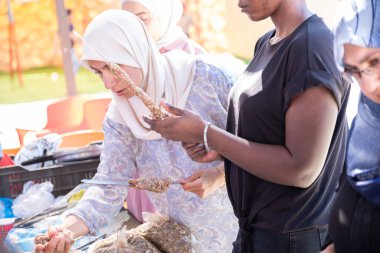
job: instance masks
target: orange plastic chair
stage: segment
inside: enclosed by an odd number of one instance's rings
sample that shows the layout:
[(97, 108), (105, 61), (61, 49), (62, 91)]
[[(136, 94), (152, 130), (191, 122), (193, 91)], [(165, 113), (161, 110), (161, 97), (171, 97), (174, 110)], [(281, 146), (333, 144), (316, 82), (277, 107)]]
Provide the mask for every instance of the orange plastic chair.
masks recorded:
[(54, 129), (56, 133), (62, 133), (74, 130), (80, 130), (81, 125), (83, 121), (83, 104), (85, 103), (86, 99), (82, 97), (78, 96), (68, 97), (47, 106), (47, 123), (44, 129)]
[(101, 98), (99, 99), (95, 99), (84, 102), (83, 109), (84, 126), (88, 129), (102, 130), (102, 125), (111, 100), (111, 98)]
[(86, 146), (93, 142), (102, 141), (104, 140), (104, 133), (103, 131), (95, 130), (83, 130), (79, 131), (69, 132), (61, 134), (62, 140), (61, 144), (60, 144), (59, 148), (66, 148), (79, 147)]
[(15, 148), (3, 149), (2, 150), (3, 154), (6, 154), (10, 156), (15, 156), (20, 149), (20, 147)]
[(27, 132), (35, 132), (38, 138), (50, 133), (62, 133), (80, 130), (86, 129), (84, 124), (83, 113), (83, 104), (88, 99), (78, 96), (74, 96), (72, 97), (64, 98), (58, 101), (52, 103), (47, 106), (47, 122), (44, 128), (38, 131), (25, 129), (16, 128), (16, 129), (21, 147), (24, 143), (24, 138)]

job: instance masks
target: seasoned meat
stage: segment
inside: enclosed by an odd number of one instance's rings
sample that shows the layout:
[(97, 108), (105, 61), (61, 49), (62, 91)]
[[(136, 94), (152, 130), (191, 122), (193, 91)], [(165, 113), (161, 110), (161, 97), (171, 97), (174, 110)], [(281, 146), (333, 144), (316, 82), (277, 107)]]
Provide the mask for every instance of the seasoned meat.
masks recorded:
[(167, 117), (168, 115), (164, 112), (162, 111), (160, 107), (156, 105), (146, 92), (141, 88), (135, 85), (126, 72), (122, 69), (120, 67), (118, 64), (107, 62), (107, 66), (109, 69), (117, 79), (122, 81), (128, 84), (129, 85), (128, 89), (134, 93), (144, 104), (149, 110), (152, 114), (153, 117), (157, 119), (161, 119)]
[(36, 245), (39, 244), (45, 245), (46, 243), (50, 241), (50, 239), (48, 235), (46, 234), (42, 235), (39, 235), (34, 238), (34, 241)]
[(102, 240), (97, 241), (90, 247), (89, 253), (116, 253), (114, 252), (123, 253), (161, 253), (155, 246), (143, 237), (139, 235), (126, 232), (123, 230), (114, 234)]
[(130, 187), (133, 187), (138, 189), (145, 190), (158, 193), (162, 193), (166, 191), (169, 187), (172, 181), (168, 178), (164, 178), (144, 177), (140, 177), (142, 178), (134, 179), (129, 179), (128, 181), (130, 185)]
[(190, 232), (188, 228), (174, 221), (170, 220), (154, 223), (146, 223), (139, 226), (134, 229), (130, 230), (129, 233), (138, 234), (143, 236), (157, 247), (160, 251), (167, 253), (179, 253), (177, 252), (186, 253), (192, 253), (192, 237)]

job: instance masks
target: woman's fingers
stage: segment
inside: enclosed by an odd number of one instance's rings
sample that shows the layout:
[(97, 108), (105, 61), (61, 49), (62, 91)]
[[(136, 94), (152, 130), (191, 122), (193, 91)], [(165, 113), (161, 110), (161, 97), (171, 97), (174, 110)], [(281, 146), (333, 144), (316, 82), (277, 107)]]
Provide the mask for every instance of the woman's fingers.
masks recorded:
[(58, 237), (56, 236), (55, 236), (51, 238), (49, 242), (45, 245), (44, 253), (51, 253), (55, 252), (55, 250), (59, 241)]
[(64, 234), (65, 238), (65, 244), (64, 253), (68, 253), (70, 250), (71, 246), (74, 242), (74, 241), (71, 234), (70, 233), (66, 233)]
[(161, 104), (164, 109), (168, 112), (174, 115), (181, 116), (184, 114), (184, 110), (177, 107), (168, 103), (167, 101), (163, 100), (161, 100)]
[(60, 232), (63, 230), (58, 227), (49, 227), (48, 230), (48, 234), (50, 238), (55, 236)]
[(198, 179), (198, 180), (191, 182), (187, 183), (182, 186), (185, 191), (191, 192), (200, 191), (202, 188), (202, 184), (201, 180)]
[(165, 133), (164, 132), (164, 129), (168, 126), (172, 125), (172, 123), (170, 119), (170, 118), (171, 117), (160, 120), (154, 119), (145, 115), (142, 116), (142, 117), (145, 122), (150, 125), (151, 130), (155, 131), (161, 134)]
[(199, 170), (195, 172), (187, 178), (186, 179), (187, 183), (183, 184), (182, 186), (185, 191), (193, 191), (198, 189), (202, 187), (202, 183), (200, 179), (202, 178), (202, 172), (203, 171)]
[(35, 247), (35, 253), (43, 253), (44, 247), (45, 246), (41, 244), (37, 244)]
[(71, 232), (65, 229), (63, 229), (59, 227), (49, 227), (47, 234), (49, 237), (49, 239), (44, 245), (36, 241), (36, 245), (35, 250), (36, 253), (68, 253), (74, 241)]
[(200, 162), (202, 161), (202, 157), (206, 155), (206, 153), (207, 153), (203, 144), (195, 143), (187, 143), (185, 142), (181, 144), (185, 149), (187, 153), (187, 154), (191, 159), (195, 161)]
[(60, 233), (56, 236), (58, 239), (58, 240), (56, 248), (56, 252), (59, 253), (64, 253), (65, 249), (65, 243), (66, 241), (63, 234), (61, 233)]
[(182, 142), (182, 147), (186, 149), (200, 145), (199, 143), (194, 143), (186, 142)]
[(150, 126), (150, 129), (158, 133), (163, 137), (167, 139), (175, 141), (188, 142), (201, 142), (203, 139), (203, 131), (205, 123), (199, 115), (186, 109), (182, 109), (166, 104), (165, 107), (173, 115), (162, 119), (157, 119), (151, 118), (145, 115), (142, 116), (143, 120)]
[(191, 147), (186, 149), (187, 154), (191, 157), (195, 156), (195, 157), (199, 156), (199, 152), (200, 154), (204, 154), (206, 151), (203, 144), (199, 144), (199, 145)]

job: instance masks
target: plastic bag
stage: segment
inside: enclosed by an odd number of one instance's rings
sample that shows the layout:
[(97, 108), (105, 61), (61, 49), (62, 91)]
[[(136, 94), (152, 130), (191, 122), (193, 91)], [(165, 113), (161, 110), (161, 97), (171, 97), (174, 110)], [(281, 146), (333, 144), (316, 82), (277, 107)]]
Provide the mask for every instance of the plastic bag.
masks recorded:
[[(16, 165), (21, 165), (22, 162), (30, 160), (34, 158), (53, 154), (53, 152), (57, 150), (58, 147), (62, 141), (62, 137), (58, 134), (52, 133), (39, 138), (32, 141), (20, 149), (16, 156), (15, 155), (14, 161)], [(53, 164), (53, 161), (47, 161), (43, 163), (45, 164), (39, 163), (24, 166), (26, 169), (31, 170), (46, 166)]]
[(153, 244), (160, 250), (163, 252), (172, 253), (190, 253), (194, 252), (192, 246), (196, 240), (188, 228), (168, 218), (168, 216), (154, 213), (143, 213), (143, 219), (147, 222), (127, 232), (130, 233), (140, 235), (144, 237)]
[(168, 216), (154, 213), (143, 213), (145, 223), (133, 229), (127, 230), (124, 228), (118, 232), (113, 234), (105, 239), (98, 241), (90, 247), (88, 253), (112, 253), (116, 252), (121, 253), (138, 253), (142, 252), (149, 253), (158, 253), (162, 252), (169, 253), (193, 253), (194, 251), (192, 246), (195, 241), (195, 239), (188, 228), (172, 220), (170, 220)]
[(38, 214), (50, 207), (54, 202), (54, 197), (52, 193), (54, 187), (52, 183), (48, 181), (39, 184), (35, 184), (31, 181), (24, 184), (23, 191), (14, 201), (12, 206), (13, 214), (18, 217), (24, 218)]
[(34, 252), (35, 244), (34, 240), (37, 235), (46, 234), (49, 226), (57, 226), (61, 225), (63, 220), (59, 214), (54, 216), (50, 217), (36, 223), (32, 227), (24, 228), (19, 228), (15, 227), (11, 230), (9, 232), (3, 243), (6, 245), (10, 252), (15, 253), (28, 253)]
[(5, 208), (4, 204), (0, 202), (0, 218), (4, 218), (5, 216)]
[(35, 237), (40, 234), (46, 233), (47, 229), (46, 228), (42, 229), (30, 228), (13, 228), (13, 229), (9, 231), (5, 240), (4, 239), (4, 243), (8, 249), (12, 252), (17, 253), (34, 252), (35, 245), (34, 240)]
[(90, 246), (88, 253), (116, 253), (114, 252), (123, 253), (139, 253), (143, 252), (150, 253), (161, 253), (155, 246), (142, 236), (140, 235), (128, 233), (125, 226), (119, 232), (115, 233), (104, 239), (96, 241), (93, 245)]
[(13, 200), (9, 198), (0, 197), (0, 218), (12, 218), (14, 217), (14, 213), (13, 215), (12, 210)]

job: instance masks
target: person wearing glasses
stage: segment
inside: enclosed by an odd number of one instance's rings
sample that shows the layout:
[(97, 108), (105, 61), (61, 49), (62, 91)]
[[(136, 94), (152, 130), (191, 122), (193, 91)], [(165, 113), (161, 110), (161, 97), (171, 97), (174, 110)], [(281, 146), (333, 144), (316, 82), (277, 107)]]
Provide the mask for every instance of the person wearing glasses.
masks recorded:
[(332, 243), (323, 253), (371, 253), (380, 252), (380, 0), (345, 0), (340, 8), (340, 18), (335, 30), (336, 46), (336, 57), (340, 67), (344, 69), (344, 75), (351, 80), (352, 85), (358, 85), (361, 91), (357, 114), (350, 129), (345, 168), (331, 213), (329, 226)]

